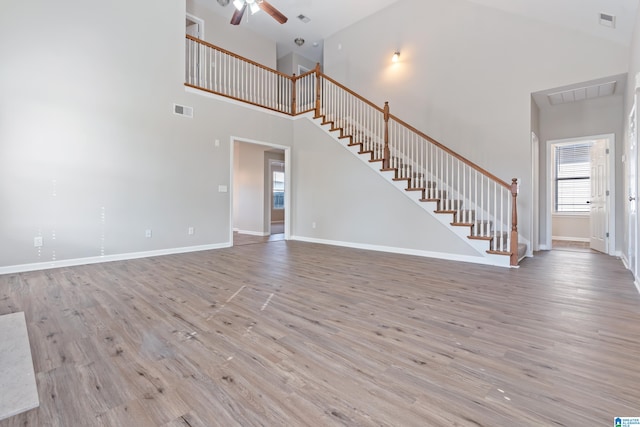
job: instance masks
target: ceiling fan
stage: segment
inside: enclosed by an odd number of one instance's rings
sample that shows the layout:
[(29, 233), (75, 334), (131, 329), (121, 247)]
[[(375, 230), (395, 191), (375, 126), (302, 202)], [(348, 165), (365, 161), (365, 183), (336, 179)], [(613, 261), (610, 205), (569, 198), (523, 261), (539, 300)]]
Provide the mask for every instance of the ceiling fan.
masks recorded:
[(252, 14), (256, 14), (259, 10), (263, 10), (281, 24), (287, 22), (288, 18), (279, 11), (273, 6), (265, 0), (234, 0), (233, 3), (236, 9), (231, 19), (231, 25), (239, 25), (247, 8), (249, 8)]

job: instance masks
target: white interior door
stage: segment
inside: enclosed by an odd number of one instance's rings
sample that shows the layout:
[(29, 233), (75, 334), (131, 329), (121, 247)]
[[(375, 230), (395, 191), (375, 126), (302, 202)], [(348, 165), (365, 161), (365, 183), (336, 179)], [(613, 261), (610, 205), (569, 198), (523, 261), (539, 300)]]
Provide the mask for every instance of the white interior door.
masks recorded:
[(628, 256), (629, 268), (636, 279), (638, 276), (638, 262), (637, 245), (638, 241), (637, 224), (638, 219), (637, 212), (637, 164), (638, 160), (637, 149), (637, 138), (638, 140), (636, 110), (637, 96), (629, 118), (629, 150), (627, 162), (628, 182)]
[(608, 139), (600, 139), (593, 142), (590, 151), (591, 173), (590, 224), (590, 248), (600, 252), (608, 253), (608, 223), (607, 198), (609, 194), (608, 187)]

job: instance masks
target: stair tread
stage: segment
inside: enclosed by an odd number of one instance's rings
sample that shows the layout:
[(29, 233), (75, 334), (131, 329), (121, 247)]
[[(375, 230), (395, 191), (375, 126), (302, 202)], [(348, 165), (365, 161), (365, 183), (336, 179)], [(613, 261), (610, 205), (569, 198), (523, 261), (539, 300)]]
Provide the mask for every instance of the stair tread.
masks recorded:
[(502, 255), (511, 256), (511, 252), (509, 251), (503, 251), (487, 250), (486, 252), (489, 254)]
[(484, 240), (488, 241), (493, 240), (493, 237), (491, 236), (468, 236), (468, 239), (477, 240)]

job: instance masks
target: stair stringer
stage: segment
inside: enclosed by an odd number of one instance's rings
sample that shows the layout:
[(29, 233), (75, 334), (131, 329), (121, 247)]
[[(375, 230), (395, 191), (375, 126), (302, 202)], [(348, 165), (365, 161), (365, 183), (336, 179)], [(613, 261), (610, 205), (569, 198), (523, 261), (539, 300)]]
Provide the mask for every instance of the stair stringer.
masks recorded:
[(406, 191), (406, 181), (394, 181), (394, 171), (381, 171), (382, 162), (378, 161), (370, 161), (361, 154), (358, 145), (349, 146), (350, 138), (340, 138), (340, 133), (337, 129), (331, 130), (331, 125), (326, 123), (322, 124), (322, 118), (314, 118), (312, 113), (305, 114), (305, 116), (335, 141), (350, 152), (364, 163), (368, 165), (374, 172), (380, 175), (389, 183), (400, 191), (407, 197), (412, 200), (426, 212), (446, 227), (453, 235), (457, 237), (474, 250), (478, 255), (477, 260), (473, 259), (468, 261), (477, 263), (503, 267), (510, 267), (510, 256), (488, 253), (490, 246), (489, 242), (485, 240), (468, 239), (471, 234), (469, 227), (463, 227), (450, 225), (453, 221), (453, 214), (436, 213), (437, 202), (425, 202), (420, 200), (421, 196), (420, 192), (410, 191)]

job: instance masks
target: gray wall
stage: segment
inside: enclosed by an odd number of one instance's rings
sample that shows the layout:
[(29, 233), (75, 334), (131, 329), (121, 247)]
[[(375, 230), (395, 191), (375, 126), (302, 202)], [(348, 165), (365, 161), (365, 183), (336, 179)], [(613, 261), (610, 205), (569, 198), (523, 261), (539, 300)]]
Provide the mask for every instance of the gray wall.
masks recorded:
[[(230, 193), (218, 193), (218, 186), (230, 184), (230, 142), (233, 135), (291, 146), (291, 120), (185, 92), (183, 84), (185, 5), (183, 0), (129, 2), (122, 0), (103, 2), (27, 0), (13, 3), (0, 14), (0, 94), (0, 267), (92, 257), (104, 257), (188, 247), (230, 244)], [(194, 119), (172, 115), (173, 102), (194, 107)], [(33, 237), (43, 236), (44, 247), (34, 248)], [(145, 238), (145, 229), (153, 229), (153, 238)], [(195, 235), (187, 235), (187, 227), (195, 227)], [(23, 30), (27, 21), (33, 31)]]
[(265, 151), (270, 148), (264, 146), (236, 141), (234, 149), (234, 193), (233, 197), (234, 209), (234, 231), (251, 234), (266, 235), (268, 230), (265, 226), (265, 183), (264, 160)]
[[(307, 119), (295, 121), (293, 159), (295, 171), (292, 217), (296, 237), (396, 248), (464, 255), (472, 257), (478, 254), (454, 236), (440, 223), (386, 181), (362, 161), (350, 153), (344, 154), (346, 150)], [(316, 228), (311, 227), (315, 221)]]
[[(391, 112), (507, 181), (514, 177), (521, 178), (519, 205), (520, 231), (528, 238), (532, 213), (531, 201), (531, 151), (530, 147), (531, 113), (530, 94), (537, 91), (626, 72), (628, 64), (628, 47), (586, 34), (461, 0), (401, 0), (391, 6), (329, 37), (324, 43), (324, 68), (326, 73), (381, 106), (386, 101), (390, 102)], [(401, 52), (400, 62), (392, 64), (391, 55), (398, 48)]]
[(282, 57), (277, 59), (278, 66), (277, 70), (292, 76), (294, 74), (299, 75), (298, 69), (300, 65), (312, 71), (316, 66), (315, 62), (293, 52)]

